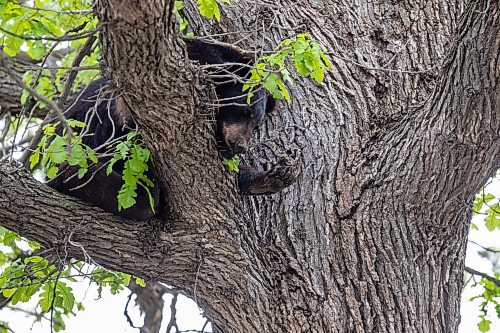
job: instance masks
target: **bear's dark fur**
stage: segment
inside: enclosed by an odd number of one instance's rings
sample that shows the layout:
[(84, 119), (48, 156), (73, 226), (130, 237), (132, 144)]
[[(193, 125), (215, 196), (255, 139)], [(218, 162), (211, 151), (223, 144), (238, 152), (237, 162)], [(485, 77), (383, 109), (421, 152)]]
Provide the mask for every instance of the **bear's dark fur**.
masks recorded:
[[(148, 165), (149, 169), (146, 173), (147, 177), (156, 185), (150, 191), (154, 199), (155, 205), (155, 211), (152, 210), (147, 193), (140, 185), (137, 190), (136, 204), (129, 208), (118, 211), (118, 204), (117, 195), (124, 182), (122, 179), (123, 163), (118, 161), (113, 167), (111, 175), (106, 174), (107, 163), (112, 156), (107, 157), (100, 157), (98, 163), (91, 165), (86, 175), (81, 179), (75, 176), (79, 167), (72, 167), (67, 164), (60, 165), (60, 174), (54, 179), (48, 182), (49, 186), (61, 192), (80, 199), (122, 217), (129, 219), (147, 219), (153, 217), (158, 210), (159, 206), (160, 191), (152, 163)], [(115, 92), (111, 90), (106, 80), (102, 78), (92, 82), (84, 88), (77, 98), (69, 104), (65, 111), (65, 118), (81, 121), (87, 125), (82, 129), (78, 128), (74, 129), (83, 135), (82, 143), (94, 149), (99, 153), (103, 153), (108, 149), (107, 145), (120, 138), (124, 140), (126, 135), (135, 127), (132, 119), (123, 99), (116, 96)]]
[[(216, 114), (217, 126), (217, 137), (221, 154), (227, 158), (247, 151), (253, 132), (262, 122), (266, 113), (272, 111), (275, 105), (274, 99), (267, 95), (263, 89), (256, 91), (248, 106), (246, 93), (242, 92), (243, 83), (241, 81), (248, 75), (252, 61), (230, 48), (194, 40), (185, 39), (190, 60), (195, 60), (204, 65), (213, 65), (224, 64), (222, 72), (226, 74), (235, 75), (241, 79), (222, 79), (218, 78), (214, 79), (219, 108)], [(135, 127), (132, 119), (123, 99), (107, 88), (109, 82), (104, 79), (99, 79), (89, 84), (84, 90), (66, 109), (65, 116), (69, 119), (75, 119), (88, 124), (82, 131), (86, 134), (83, 139), (83, 143), (102, 152), (106, 149), (106, 145), (118, 138), (124, 136)], [(105, 168), (109, 158), (99, 158), (98, 163), (90, 168), (86, 176), (81, 180), (76, 177), (77, 168), (64, 165), (60, 166), (61, 172), (49, 185), (59, 191), (81, 199), (105, 210), (128, 219), (148, 219), (155, 215), (150, 206), (147, 195), (142, 188), (138, 188), (137, 204), (118, 213), (117, 198), (118, 191), (123, 183), (121, 176), (123, 165), (115, 164), (113, 173), (107, 177)], [(251, 195), (271, 194), (279, 191), (291, 184), (296, 178), (295, 166), (277, 166), (268, 171), (263, 171), (253, 167), (243, 166), (238, 176), (239, 187), (242, 194)], [(157, 185), (151, 191), (154, 198), (157, 212), (160, 199), (160, 191), (152, 163), (149, 163), (148, 177)], [(210, 74), (216, 74), (216, 69), (212, 69)]]
[(225, 65), (221, 67), (214, 66), (210, 71), (214, 77), (215, 86), (219, 107), (217, 113), (217, 137), (220, 144), (218, 148), (224, 157), (229, 158), (237, 154), (244, 153), (248, 149), (252, 134), (261, 124), (266, 113), (272, 111), (275, 106), (275, 100), (262, 89), (256, 90), (248, 105), (246, 92), (242, 91), (243, 85), (242, 81), (247, 77), (251, 68), (252, 60), (242, 55), (236, 51), (228, 47), (202, 42), (198, 40), (185, 39), (189, 58), (198, 62), (202, 65)]

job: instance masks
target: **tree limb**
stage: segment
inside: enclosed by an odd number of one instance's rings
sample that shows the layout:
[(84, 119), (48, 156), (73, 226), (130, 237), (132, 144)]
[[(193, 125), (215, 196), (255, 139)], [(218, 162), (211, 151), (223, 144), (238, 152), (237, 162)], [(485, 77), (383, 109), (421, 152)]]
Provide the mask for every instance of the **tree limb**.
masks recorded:
[(482, 272), (478, 271), (466, 266), (465, 269), (465, 271), (473, 275), (476, 275), (486, 279), (494, 283), (498, 286), (500, 287), (500, 279), (498, 279)]

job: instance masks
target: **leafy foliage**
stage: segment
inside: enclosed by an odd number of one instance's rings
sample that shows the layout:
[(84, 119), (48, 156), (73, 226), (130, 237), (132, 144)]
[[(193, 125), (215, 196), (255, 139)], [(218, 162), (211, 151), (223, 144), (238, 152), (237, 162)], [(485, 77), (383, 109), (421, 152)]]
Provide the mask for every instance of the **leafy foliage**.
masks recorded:
[[(59, 53), (59, 59), (58, 65), (63, 68), (55, 71), (45, 70), (37, 70), (27, 71), (24, 76), (25, 82), (34, 85), (35, 91), (49, 98), (62, 89), (66, 71), (63, 67), (69, 67), (78, 51), (85, 41), (85, 33), (91, 31), (97, 27), (97, 20), (93, 15), (91, 9), (92, 1), (88, 0), (35, 0), (32, 6), (19, 1), (5, 0), (0, 0), (0, 43), (4, 52), (11, 56), (24, 52), (34, 60), (42, 60), (49, 55), (49, 51), (60, 49)], [(97, 74), (97, 70), (86, 70), (79, 74), (72, 88), (77, 89), (80, 84), (86, 84)], [(81, 66), (98, 66), (98, 50), (96, 46), (91, 55), (82, 60)], [(73, 39), (69, 41), (64, 41), (67, 36), (83, 35), (82, 39)], [(21, 98), (24, 105), (29, 94), (25, 90)], [(39, 106), (44, 107), (43, 103)]]
[(154, 187), (154, 183), (147, 177), (146, 173), (149, 168), (148, 163), (151, 154), (149, 150), (142, 141), (138, 132), (129, 132), (125, 141), (117, 141), (114, 155), (107, 168), (108, 176), (113, 170), (113, 165), (119, 161), (123, 161), (124, 165), (122, 176), (124, 183), (118, 193), (118, 210), (129, 208), (136, 203), (137, 191), (138, 186), (142, 187), (147, 192), (151, 207), (154, 212), (154, 200), (149, 189)]
[[(479, 282), (474, 284), (473, 286), (479, 285), (483, 288), (483, 292), (476, 296), (471, 298), (470, 301), (477, 299), (481, 299), (483, 300), (480, 306), (480, 310), (483, 314), (479, 318), (478, 329), (482, 332), (490, 332), (490, 327), (491, 321), (487, 319), (488, 307), (490, 304), (494, 306), (496, 312), (497, 318), (500, 318), (500, 286), (496, 285), (493, 281), (483, 278)], [(496, 279), (500, 279), (500, 272), (494, 275)]]
[(211, 19), (215, 17), (217, 21), (220, 21), (220, 13), (219, 4), (223, 3), (224, 4), (230, 4), (231, 0), (197, 0), (197, 3), (199, 8), (200, 14), (204, 16), (209, 19)]
[(274, 98), (290, 100), (290, 96), (285, 86), (285, 83), (293, 83), (290, 73), (286, 68), (287, 61), (291, 62), (298, 73), (305, 77), (309, 77), (320, 83), (323, 81), (325, 72), (331, 67), (331, 64), (318, 43), (308, 38), (307, 34), (300, 34), (295, 37), (286, 39), (280, 43), (272, 54), (260, 57), (255, 66), (250, 72), (251, 75), (248, 81), (243, 87), (243, 91), (248, 91), (247, 103), (249, 104), (255, 90), (262, 86), (272, 94)]
[(238, 173), (239, 172), (239, 168), (240, 160), (239, 156), (235, 155), (230, 159), (223, 158), (223, 159), (222, 163), (227, 166), (229, 171)]
[[(87, 266), (83, 263), (72, 259), (66, 264), (60, 262), (57, 256), (49, 256), (43, 257), (36, 254), (40, 248), (38, 244), (24, 241), (16, 234), (0, 226), (0, 241), (3, 246), (0, 253), (2, 271), (0, 275), (0, 293), (14, 306), (19, 303), (25, 303), (36, 299), (36, 305), (34, 321), (40, 321), (47, 315), (51, 316), (54, 331), (58, 332), (65, 329), (65, 319), (79, 311), (85, 310), (81, 302), (76, 301), (71, 284), (79, 282), (74, 277), (84, 276), (97, 286), (99, 297), (104, 288), (109, 288), (112, 294), (116, 294), (128, 286), (132, 277), (128, 274), (117, 272), (112, 272), (100, 267)], [(135, 281), (138, 285), (145, 286), (144, 280), (135, 277)], [(0, 333), (3, 328), (8, 327), (7, 323), (0, 323)], [(29, 250), (20, 250), (29, 246)], [(88, 272), (84, 273), (84, 267)]]
[[(30, 157), (30, 167), (33, 169), (40, 161), (41, 156), (41, 166), (49, 179), (55, 178), (59, 171), (59, 165), (66, 162), (71, 166), (79, 166), (78, 178), (80, 179), (84, 177), (88, 170), (89, 165), (88, 162), (89, 160), (95, 163), (99, 162), (93, 149), (83, 144), (80, 136), (75, 132), (72, 133), (72, 137), (69, 141), (71, 149), (71, 154), (69, 153), (68, 144), (68, 138), (64, 130), (62, 135), (56, 134), (56, 129), (60, 122), (52, 124), (48, 124), (43, 127), (43, 135), (36, 149)], [(86, 125), (79, 121), (68, 119), (68, 124), (73, 128), (78, 127), (82, 128)]]
[(179, 32), (184, 35), (188, 27), (188, 23), (187, 19), (182, 16), (180, 12), (184, 8), (184, 4), (182, 0), (175, 0), (174, 5), (173, 12), (179, 24)]
[[(479, 317), (480, 320), (477, 325), (480, 332), (489, 332), (492, 321), (488, 319), (488, 309), (494, 306), (497, 318), (500, 318), (500, 286), (496, 285), (495, 282), (482, 278), (479, 282), (475, 282), (471, 287), (482, 287), (482, 292), (469, 300), (482, 300), (479, 306), (479, 310), (483, 313)], [(500, 228), (500, 202), (498, 197), (491, 193), (487, 193), (484, 187), (475, 197), (472, 209), (475, 214), (483, 217), (482, 219), (486, 228), (489, 232), (497, 232)], [(471, 229), (479, 230), (478, 225), (471, 223)], [(500, 279), (500, 273), (493, 274), (496, 279)], [(495, 270), (495, 265), (493, 269)]]
[[(48, 0), (38, 0), (34, 1), (34, 6), (29, 6), (20, 1), (16, 2), (11, 0), (0, 0), (0, 9), (1, 15), (0, 26), (2, 34), (3, 43), (3, 51), (11, 56), (15, 55), (24, 50), (34, 59), (41, 59), (51, 48), (55, 42), (48, 39), (55, 39), (76, 33), (84, 27), (88, 29), (94, 29), (98, 23), (91, 11), (92, 1), (88, 0), (60, 0), (56, 1)], [(75, 27), (81, 27), (81, 29), (75, 29)], [(37, 19), (32, 19), (35, 15)]]
[[(500, 228), (500, 202), (498, 198), (494, 195), (490, 193), (484, 193), (484, 189), (481, 193), (477, 195), (474, 201), (473, 207), (473, 211), (479, 214), (484, 214), (485, 216), (484, 220), (486, 228), (490, 231), (493, 231)], [(473, 228), (477, 228), (477, 226), (473, 226)]]
[[(82, 138), (74, 131), (70, 141), (71, 145), (71, 154), (68, 150), (68, 138), (63, 130), (63, 135), (56, 134), (56, 129), (60, 122), (43, 126), (43, 135), (37, 147), (30, 157), (30, 164), (31, 170), (40, 163), (40, 158), (42, 168), (49, 179), (55, 178), (59, 172), (59, 165), (67, 163), (71, 166), (78, 166), (79, 170), (77, 174), (78, 179), (83, 178), (87, 173), (89, 169), (89, 161), (93, 163), (98, 163), (98, 158), (96, 152), (88, 146), (82, 143)], [(107, 175), (111, 173), (116, 162), (121, 161), (124, 163), (124, 168), (122, 173), (123, 185), (117, 194), (119, 210), (131, 207), (136, 203), (137, 191), (138, 186), (144, 188), (148, 194), (151, 207), (154, 209), (154, 200), (149, 189), (155, 186), (145, 173), (149, 170), (148, 162), (151, 154), (140, 138), (139, 132), (130, 132), (125, 141), (118, 141), (113, 145), (115, 152), (107, 167)], [(78, 127), (83, 128), (86, 124), (69, 118), (68, 122), (71, 127)]]

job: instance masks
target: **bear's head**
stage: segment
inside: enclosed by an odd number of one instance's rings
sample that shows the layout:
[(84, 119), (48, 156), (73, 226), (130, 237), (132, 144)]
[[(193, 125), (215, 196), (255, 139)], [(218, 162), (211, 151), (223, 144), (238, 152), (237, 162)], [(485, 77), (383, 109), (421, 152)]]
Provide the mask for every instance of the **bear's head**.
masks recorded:
[[(218, 72), (213, 80), (216, 86), (217, 102), (219, 106), (216, 112), (217, 128), (217, 137), (219, 144), (219, 150), (224, 157), (229, 158), (237, 154), (246, 152), (249, 146), (253, 132), (260, 126), (266, 113), (272, 111), (276, 101), (262, 89), (255, 91), (249, 103), (247, 103), (247, 93), (242, 91), (243, 85), (242, 81), (247, 77), (253, 60), (244, 56), (232, 48), (220, 45), (203, 42), (199, 40), (185, 38), (189, 59), (198, 61), (201, 65), (224, 65), (217, 70), (217, 66), (214, 66), (213, 72)], [(222, 73), (227, 75), (220, 75)]]
[(256, 91), (248, 105), (246, 95), (242, 90), (242, 84), (234, 84), (230, 86), (225, 85), (217, 88), (218, 97), (223, 100), (220, 104), (216, 117), (217, 121), (217, 134), (221, 147), (219, 147), (223, 154), (229, 156), (246, 152), (250, 144), (253, 132), (262, 124), (266, 111), (270, 105), (275, 103), (269, 103), (269, 98), (263, 90)]

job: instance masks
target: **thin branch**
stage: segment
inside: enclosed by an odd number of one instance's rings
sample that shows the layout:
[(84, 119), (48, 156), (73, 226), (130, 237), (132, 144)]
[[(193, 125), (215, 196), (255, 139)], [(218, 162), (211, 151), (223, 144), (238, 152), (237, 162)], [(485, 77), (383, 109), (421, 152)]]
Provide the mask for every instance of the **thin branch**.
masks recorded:
[[(72, 63), (72, 67), (78, 67), (84, 57), (90, 54), (94, 43), (97, 39), (96, 35), (91, 35), (85, 42), (75, 57)], [(77, 75), (77, 70), (70, 70), (62, 92), (58, 102), (58, 107), (62, 108), (68, 96), (73, 85), (73, 83)]]
[(32, 10), (37, 11), (53, 12), (55, 13), (64, 14), (87, 15), (92, 13), (92, 10), (72, 10), (70, 9), (65, 11), (52, 9), (45, 8), (41, 8), (35, 5), (34, 6), (30, 6), (17, 2), (16, 4), (23, 8)]
[(201, 330), (201, 333), (204, 333), (205, 329), (208, 324), (209, 322), (210, 324), (210, 320), (208, 319), (207, 319), (204, 324)]
[(11, 149), (13, 149), (16, 147), (21, 146), (31, 141), (32, 137), (31, 135), (27, 135), (29, 136), (24, 136), (19, 142), (5, 145), (2, 145), (2, 151), (0, 151), (0, 159), (1, 159), (9, 153)]
[(68, 138), (68, 149), (71, 149), (71, 145), (70, 142), (73, 132), (66, 119), (63, 114), (62, 110), (55, 103), (50, 100), (39, 94), (33, 89), (26, 84), (20, 77), (18, 77), (15, 71), (7, 65), (7, 60), (8, 56), (2, 51), (0, 54), (0, 65), (7, 74), (22, 88), (28, 91), (36, 98), (47, 105), (56, 113), (58, 120), (60, 120), (62, 125), (66, 131)]
[(128, 313), (128, 307), (131, 300), (131, 298), (134, 293), (132, 292), (131, 292), (128, 297), (128, 299), (125, 306), (124, 312), (125, 318), (126, 316), (127, 321), (132, 328), (141, 328), (139, 327), (134, 325), (134, 324)]
[(54, 307), (56, 295), (57, 285), (59, 281), (59, 279), (62, 273), (62, 269), (61, 271), (59, 271), (56, 277), (56, 279), (54, 283), (54, 287), (52, 295), (51, 305), (50, 306), (51, 313), (50, 314), (50, 323), (51, 333), (53, 333), (54, 314)]
[(33, 71), (54, 70), (66, 70), (77, 71), (94, 70), (98, 70), (101, 68), (98, 66), (82, 66), (78, 67), (68, 66), (59, 66), (61, 67), (55, 66), (44, 67), (40, 66), (20, 66), (21, 69), (28, 71), (28, 70)]
[(490, 248), (485, 247), (474, 241), (470, 240), (468, 240), (469, 242), (474, 244), (478, 246), (484, 250), (494, 253), (500, 253), (500, 250), (497, 250)]
[(25, 40), (32, 41), (55, 41), (59, 42), (64, 41), (69, 41), (87, 38), (93, 35), (100, 30), (100, 29), (99, 25), (97, 28), (80, 33), (74, 34), (75, 35), (70, 35), (58, 37), (46, 37), (48, 36), (43, 37), (25, 36), (19, 35), (2, 28), (0, 28), (0, 31), (12, 36)]
[[(72, 67), (78, 67), (85, 56), (91, 53), (92, 46), (96, 40), (96, 36), (92, 34), (85, 42), (73, 60)], [(30, 156), (35, 149), (39, 142), (42, 136), (42, 124), (35, 133), (29, 145), (21, 157), (19, 161), (26, 167)], [(68, 96), (72, 86), (77, 74), (76, 70), (71, 70), (65, 83), (64, 87), (57, 104), (57, 108), (61, 110)], [(68, 140), (68, 154), (72, 146), (71, 145), (72, 131), (70, 126), (65, 126), (63, 122), (64, 129), (66, 129), (66, 133)], [(56, 110), (53, 109), (53, 111), (49, 112), (45, 118), (45, 120), (53, 117), (55, 115), (52, 113), (56, 112), (58, 118), (60, 119), (59, 115)], [(68, 127), (71, 129), (68, 132)], [(62, 111), (60, 111), (63, 117)]]
[(176, 311), (177, 313), (176, 305), (177, 301), (178, 293), (172, 293), (173, 298), (170, 306), (171, 312), (170, 318), (166, 331), (166, 333), (170, 333), (172, 327), (175, 327), (177, 333), (179, 332), (179, 329), (176, 320)]
[(436, 69), (440, 66), (436, 65), (430, 68), (424, 70), (416, 71), (402, 70), (396, 69), (392, 69), (376, 67), (370, 67), (359, 63), (351, 59), (340, 56), (337, 54), (330, 52), (324, 53), (326, 54), (349, 62), (366, 70), (381, 71), (398, 73), (405, 74), (411, 74), (413, 75), (426, 73)]
[(494, 283), (498, 286), (500, 287), (500, 280), (487, 274), (483, 273), (466, 266), (465, 269), (465, 271), (473, 275), (476, 275), (486, 279)]

